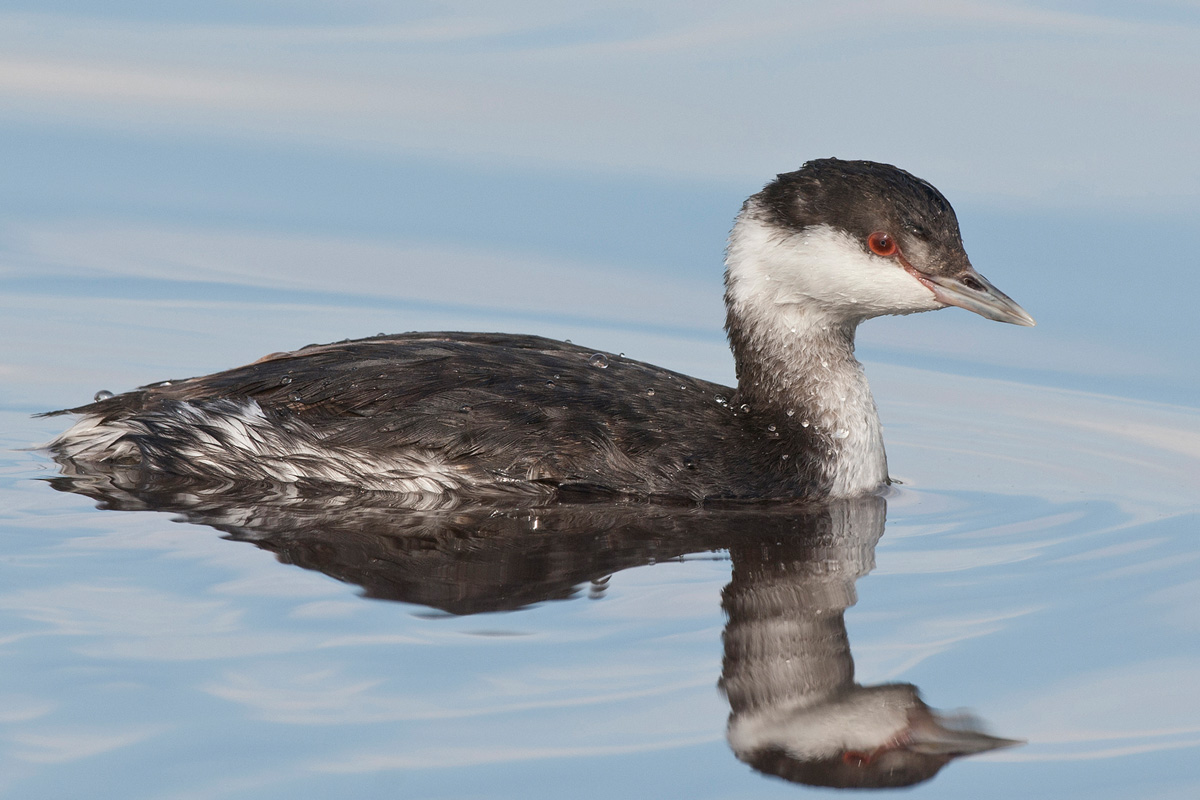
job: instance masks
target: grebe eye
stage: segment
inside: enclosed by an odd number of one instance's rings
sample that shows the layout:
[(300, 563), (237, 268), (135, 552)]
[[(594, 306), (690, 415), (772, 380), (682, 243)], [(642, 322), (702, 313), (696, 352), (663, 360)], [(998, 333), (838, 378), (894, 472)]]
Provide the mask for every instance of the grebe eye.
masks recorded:
[(871, 252), (877, 255), (895, 255), (899, 248), (896, 245), (896, 241), (891, 234), (887, 234), (880, 230), (876, 230), (874, 234), (866, 237), (866, 246), (871, 247)]
[(868, 238), (867, 243), (871, 251), (877, 255), (886, 257), (895, 255), (898, 251), (898, 247), (894, 239), (890, 234), (883, 232), (873, 232)]

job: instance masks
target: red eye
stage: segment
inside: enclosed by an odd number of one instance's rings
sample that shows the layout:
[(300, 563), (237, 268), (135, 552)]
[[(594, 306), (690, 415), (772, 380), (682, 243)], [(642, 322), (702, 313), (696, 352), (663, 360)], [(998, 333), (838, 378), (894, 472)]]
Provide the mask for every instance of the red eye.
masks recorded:
[(868, 238), (867, 243), (871, 251), (877, 255), (887, 257), (895, 255), (898, 251), (898, 247), (894, 239), (890, 234), (883, 232), (873, 232)]

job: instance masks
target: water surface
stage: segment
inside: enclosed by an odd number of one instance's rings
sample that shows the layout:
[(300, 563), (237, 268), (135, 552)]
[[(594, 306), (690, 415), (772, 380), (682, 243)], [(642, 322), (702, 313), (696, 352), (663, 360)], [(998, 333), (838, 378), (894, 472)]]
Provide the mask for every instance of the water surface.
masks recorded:
[[(238, 797), (426, 796), (785, 796), (816, 791), (762, 775), (738, 760), (725, 737), (732, 707), (721, 689), (730, 581), (748, 541), (769, 540), (767, 564), (798, 564), (801, 588), (821, 563), (841, 572), (838, 594), (858, 685), (913, 684), (936, 709), (970, 708), (995, 735), (1028, 740), (1027, 745), (954, 762), (916, 791), (922, 796), (1186, 796), (1198, 787), (1189, 755), (1200, 741), (1195, 569), (1200, 413), (1185, 407), (878, 361), (867, 364), (886, 425), (892, 473), (903, 481), (886, 497), (886, 525), (812, 555), (811, 523), (797, 513), (735, 519), (688, 510), (467, 511), (434, 519), (351, 501), (349, 507), (277, 508), (258, 500), (157, 502), (166, 512), (97, 510), (88, 496), (53, 490), (56, 467), (44, 454), (18, 449), (51, 438), (63, 420), (30, 418), (30, 412), (86, 399), (90, 392), (246, 360), (289, 339), (293, 346), (341, 324), (351, 334), (402, 317), (409, 327), (513, 328), (528, 323), (555, 334), (556, 323), (477, 311), (396, 306), (353, 297), (229, 301), (229, 283), (196, 300), (97, 295), (84, 283), (41, 277), (39, 289), (7, 296), (8, 372), (19, 377), (4, 410), (4, 590), (0, 599), (7, 681), (2, 726), (3, 786), (15, 796)], [(718, 333), (696, 334), (602, 319), (565, 332), (718, 378), (729, 369)], [(139, 500), (99, 493), (107, 507), (138, 508)], [(919, 327), (928, 317), (883, 323)]]

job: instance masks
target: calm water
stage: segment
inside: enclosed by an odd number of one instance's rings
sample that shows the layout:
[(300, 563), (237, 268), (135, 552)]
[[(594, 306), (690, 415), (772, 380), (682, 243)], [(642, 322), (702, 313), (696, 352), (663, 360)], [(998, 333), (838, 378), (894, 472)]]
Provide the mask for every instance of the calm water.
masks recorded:
[[(922, 797), (1192, 797), (1200, 788), (1194, 757), (1200, 740), (1199, 545), (1200, 414), (1194, 409), (998, 377), (1002, 364), (953, 375), (956, 354), (933, 351), (924, 370), (895, 343), (935, 317), (882, 321), (866, 331), (868, 366), (886, 425), (893, 473), (905, 482), (886, 498), (886, 518), (851, 524), (794, 515), (635, 511), (629, 509), (416, 515), (361, 501), (338, 507), (159, 498), (167, 512), (101, 510), (86, 496), (54, 490), (55, 464), (23, 448), (51, 438), (63, 420), (30, 418), (34, 411), (86, 400), (94, 391), (231, 364), (308, 339), (405, 327), (536, 328), (720, 378), (730, 370), (718, 330), (647, 328), (612, 317), (573, 326), (527, 314), (380, 301), (358, 284), (337, 295), (259, 296), (230, 282), (177, 283), (169, 268), (101, 290), (109, 276), (84, 262), (54, 269), (13, 266), (3, 311), (7, 389), (3, 415), (0, 628), (5, 679), (0, 707), (0, 787), (11, 797), (236, 798), (297, 797), (781, 797), (822, 792), (761, 775), (739, 761), (725, 738), (732, 710), (717, 682), (738, 677), (723, 659), (728, 603), (753, 580), (790, 584), (799, 595), (842, 598), (788, 609), (794, 619), (843, 614), (858, 684), (910, 683), (936, 708), (970, 708), (995, 735), (1028, 740), (1022, 747), (956, 761), (915, 791)], [(969, 336), (998, 326), (947, 310)], [(109, 491), (106, 506), (138, 508), (139, 500)]]

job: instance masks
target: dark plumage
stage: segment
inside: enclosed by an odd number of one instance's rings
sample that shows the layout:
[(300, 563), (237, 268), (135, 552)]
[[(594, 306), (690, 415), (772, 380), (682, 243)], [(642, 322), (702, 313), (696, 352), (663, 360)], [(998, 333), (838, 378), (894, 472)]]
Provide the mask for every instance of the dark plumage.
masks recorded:
[(686, 501), (850, 497), (874, 492), (888, 481), (880, 425), (866, 380), (853, 354), (856, 326), (873, 315), (910, 313), (957, 305), (1001, 321), (1031, 326), (1030, 316), (971, 268), (952, 208), (933, 186), (891, 165), (825, 158), (783, 175), (746, 201), (732, 231), (726, 261), (727, 328), (739, 376), (736, 390), (616, 356), (533, 336), (455, 333), (405, 334), (308, 347), (209, 376), (159, 384), (69, 410), (83, 417), (50, 445), (60, 462), (119, 467), (220, 482), (348, 486), (413, 494), (419, 507), (514, 493), (543, 498), (593, 494)]
[[(473, 484), (495, 483), (494, 492), (514, 491), (505, 481), (532, 482), (534, 491), (663, 495), (682, 499), (798, 496), (816, 484), (813, 435), (798, 427), (786, 436), (768, 429), (769, 422), (729, 404), (735, 390), (633, 360), (535, 336), (475, 333), (411, 333), (307, 347), (209, 376), (161, 383), (63, 412), (96, 416), (103, 424), (137, 417), (149, 430), (134, 436), (144, 467), (176, 474), (187, 471), (218, 480), (229, 476), (218, 464), (179, 461), (181, 431), (177, 429), (180, 405), (218, 409), (236, 399), (253, 399), (275, 425), (295, 436), (316, 436), (325, 448), (349, 451), (369, 450), (385, 458), (417, 448), (442, 453)], [(209, 424), (204, 430), (224, 447), (232, 445), (230, 431)], [(776, 464), (784, 453), (795, 454), (794, 469), (779, 470)], [(678, 426), (686, 420), (689, 435), (680, 437)]]
[(821, 225), (834, 225), (864, 242), (873, 231), (884, 230), (893, 232), (902, 239), (902, 250), (911, 251), (918, 242), (938, 249), (931, 259), (933, 263), (923, 271), (955, 274), (971, 267), (962, 243), (957, 218), (951, 205), (935, 187), (903, 170), (873, 162), (825, 159), (808, 162), (801, 170), (781, 174), (757, 196), (769, 211), (773, 222), (779, 229), (798, 232)]

